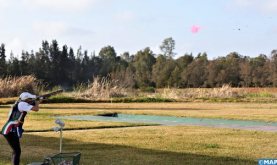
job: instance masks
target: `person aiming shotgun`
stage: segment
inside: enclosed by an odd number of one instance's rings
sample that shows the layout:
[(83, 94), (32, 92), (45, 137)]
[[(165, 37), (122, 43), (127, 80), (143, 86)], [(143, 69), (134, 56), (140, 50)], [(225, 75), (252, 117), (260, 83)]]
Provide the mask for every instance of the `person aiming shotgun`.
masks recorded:
[(39, 110), (39, 105), (42, 101), (42, 100), (47, 98), (58, 93), (62, 92), (62, 90), (60, 90), (55, 92), (40, 96), (38, 98), (34, 100), (34, 98), (36, 98), (36, 95), (34, 95), (28, 92), (23, 92), (13, 106), (10, 111), (8, 118), (8, 120), (2, 129), (2, 133), (5, 138), (12, 149), (13, 150), (11, 158), (11, 164), (14, 165), (19, 165), (20, 163), (20, 157), (21, 153), (20, 140), (19, 140), (22, 136), (24, 131), (23, 129), (24, 119), (26, 116), (28, 112), (33, 111), (38, 112)]

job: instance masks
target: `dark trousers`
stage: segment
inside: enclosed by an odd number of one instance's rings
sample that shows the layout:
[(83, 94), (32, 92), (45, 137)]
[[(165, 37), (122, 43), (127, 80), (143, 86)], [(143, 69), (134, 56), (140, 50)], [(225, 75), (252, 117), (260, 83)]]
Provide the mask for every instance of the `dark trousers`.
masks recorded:
[(12, 153), (11, 160), (11, 164), (14, 165), (19, 165), (20, 161), (21, 150), (19, 138), (17, 136), (14, 132), (10, 132), (8, 135), (4, 135), (4, 136), (8, 142), (13, 151)]

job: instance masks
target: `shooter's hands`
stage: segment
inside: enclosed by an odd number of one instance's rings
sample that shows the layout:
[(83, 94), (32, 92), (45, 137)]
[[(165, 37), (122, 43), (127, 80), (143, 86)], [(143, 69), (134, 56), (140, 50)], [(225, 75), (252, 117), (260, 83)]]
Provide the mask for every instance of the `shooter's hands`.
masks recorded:
[(38, 104), (42, 102), (43, 100), (44, 99), (42, 99), (36, 100), (36, 104), (37, 102)]

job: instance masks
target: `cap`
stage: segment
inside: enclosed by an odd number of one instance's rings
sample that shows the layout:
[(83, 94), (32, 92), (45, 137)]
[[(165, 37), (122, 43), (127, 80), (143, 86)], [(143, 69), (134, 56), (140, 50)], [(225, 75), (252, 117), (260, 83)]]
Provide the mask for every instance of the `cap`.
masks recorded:
[(36, 95), (33, 95), (28, 92), (23, 92), (20, 96), (21, 101), (22, 100), (25, 100), (29, 98), (36, 98)]

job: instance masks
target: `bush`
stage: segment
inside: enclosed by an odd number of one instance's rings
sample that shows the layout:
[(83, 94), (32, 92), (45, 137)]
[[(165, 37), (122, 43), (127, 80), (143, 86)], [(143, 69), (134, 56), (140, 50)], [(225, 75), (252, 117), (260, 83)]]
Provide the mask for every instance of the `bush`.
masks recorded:
[(142, 87), (140, 88), (141, 92), (147, 92), (154, 93), (155, 92), (155, 88), (153, 87)]
[(43, 103), (88, 103), (93, 101), (90, 100), (78, 98), (75, 98), (62, 95), (54, 95), (56, 96), (51, 96), (50, 98), (43, 100)]
[(139, 103), (143, 103), (158, 102), (172, 102), (174, 101), (170, 99), (160, 98), (115, 98), (111, 101), (116, 102), (128, 103), (132, 103), (136, 102)]
[(274, 95), (273, 94), (266, 91), (259, 93), (250, 93), (245, 95), (252, 98), (259, 97), (274, 97)]

